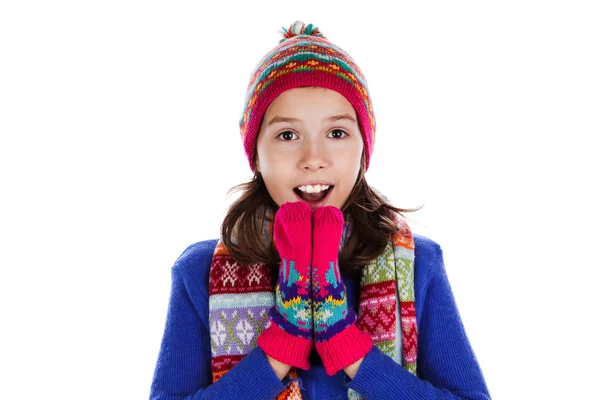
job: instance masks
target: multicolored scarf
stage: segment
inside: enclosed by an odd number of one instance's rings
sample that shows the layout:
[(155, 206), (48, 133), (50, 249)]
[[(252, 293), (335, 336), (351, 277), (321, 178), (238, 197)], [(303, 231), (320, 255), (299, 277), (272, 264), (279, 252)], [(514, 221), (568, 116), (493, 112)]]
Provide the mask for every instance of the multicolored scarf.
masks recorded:
[[(414, 241), (409, 225), (398, 215), (396, 221), (398, 228), (382, 254), (363, 268), (360, 283), (360, 297), (357, 321), (357, 327), (371, 335), (375, 346), (416, 376), (417, 348), (417, 329), (414, 302)], [(232, 368), (256, 346), (258, 336), (266, 327), (268, 320), (268, 311), (274, 304), (275, 284), (271, 269), (265, 264), (242, 265), (233, 259), (223, 243), (219, 239), (212, 258), (209, 281), (209, 322), (210, 326), (213, 382), (215, 382)], [(283, 400), (302, 399), (296, 371), (293, 366), (287, 376), (293, 379), (276, 398)], [(263, 238), (272, 246), (274, 212), (270, 210), (267, 214), (262, 226)], [(347, 217), (341, 243), (342, 248), (350, 234), (352, 225)], [(358, 393), (350, 389), (348, 399), (362, 399)], [(399, 320), (401, 335), (396, 334)]]

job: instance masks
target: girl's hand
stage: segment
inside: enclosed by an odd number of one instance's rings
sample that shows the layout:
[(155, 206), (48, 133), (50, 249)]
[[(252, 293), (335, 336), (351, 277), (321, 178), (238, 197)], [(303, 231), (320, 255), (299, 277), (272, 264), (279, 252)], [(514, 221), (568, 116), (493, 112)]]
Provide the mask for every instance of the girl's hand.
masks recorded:
[(307, 203), (301, 201), (285, 203), (276, 211), (274, 223), (274, 237), (275, 245), (281, 258), (278, 279), (275, 292), (275, 304), (269, 311), (270, 324), (258, 338), (257, 343), (268, 356), (285, 364), (308, 370), (310, 366), (308, 359), (313, 345), (313, 333), (312, 296), (309, 267), (311, 262), (312, 244), (312, 210)]
[(340, 370), (358, 361), (368, 353), (373, 344), (371, 336), (356, 327), (356, 313), (347, 306), (346, 288), (340, 273), (338, 259), (338, 254), (344, 223), (343, 213), (336, 207), (330, 206), (316, 208), (312, 214), (313, 237), (312, 269), (311, 274), (313, 301), (314, 331), (315, 346), (323, 361), (326, 373), (331, 376)]

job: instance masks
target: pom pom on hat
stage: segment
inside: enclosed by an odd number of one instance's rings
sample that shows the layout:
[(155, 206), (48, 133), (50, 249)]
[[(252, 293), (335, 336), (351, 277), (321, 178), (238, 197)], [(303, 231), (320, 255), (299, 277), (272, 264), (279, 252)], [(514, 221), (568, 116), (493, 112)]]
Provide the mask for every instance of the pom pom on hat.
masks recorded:
[(305, 25), (301, 20), (296, 20), (287, 30), (283, 27), (281, 32), (283, 35), (283, 39), (280, 40), (280, 43), (290, 38), (300, 35), (304, 35), (320, 37), (326, 39), (324, 35), (320, 32), (318, 28), (312, 24)]

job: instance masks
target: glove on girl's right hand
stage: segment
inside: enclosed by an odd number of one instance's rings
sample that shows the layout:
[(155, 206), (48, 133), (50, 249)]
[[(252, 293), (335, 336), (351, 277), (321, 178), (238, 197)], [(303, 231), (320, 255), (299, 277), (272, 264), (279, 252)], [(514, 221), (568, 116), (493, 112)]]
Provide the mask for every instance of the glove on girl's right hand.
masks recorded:
[(275, 292), (275, 305), (269, 310), (270, 326), (262, 332), (257, 341), (258, 346), (268, 355), (280, 362), (307, 370), (310, 368), (309, 357), (313, 344), (312, 288), (310, 282), (310, 274), (309, 267), (311, 262), (312, 248), (312, 210), (306, 202), (287, 202), (280, 207), (275, 215), (274, 228), (273, 232), (275, 244), (281, 258), (278, 281)]

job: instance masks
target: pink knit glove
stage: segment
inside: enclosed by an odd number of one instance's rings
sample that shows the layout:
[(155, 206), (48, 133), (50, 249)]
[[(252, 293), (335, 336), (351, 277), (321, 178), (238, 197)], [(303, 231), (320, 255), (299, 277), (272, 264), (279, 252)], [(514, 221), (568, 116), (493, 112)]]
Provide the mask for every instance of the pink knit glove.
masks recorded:
[(261, 333), (257, 340), (257, 344), (267, 355), (286, 364), (308, 370), (310, 367), (309, 358), (312, 347), (313, 329), (312, 304), (309, 266), (311, 261), (312, 243), (312, 209), (308, 204), (302, 201), (285, 203), (276, 211), (274, 223), (274, 242), (281, 258), (278, 280), (275, 293), (275, 305), (269, 310), (270, 326)]
[(330, 376), (365, 356), (372, 347), (373, 343), (371, 336), (356, 327), (356, 313), (347, 306), (346, 288), (339, 271), (338, 254), (344, 223), (343, 213), (335, 206), (324, 206), (314, 210), (312, 219), (313, 224), (312, 283), (314, 330), (314, 337), (316, 349), (322, 359), (326, 373)]

